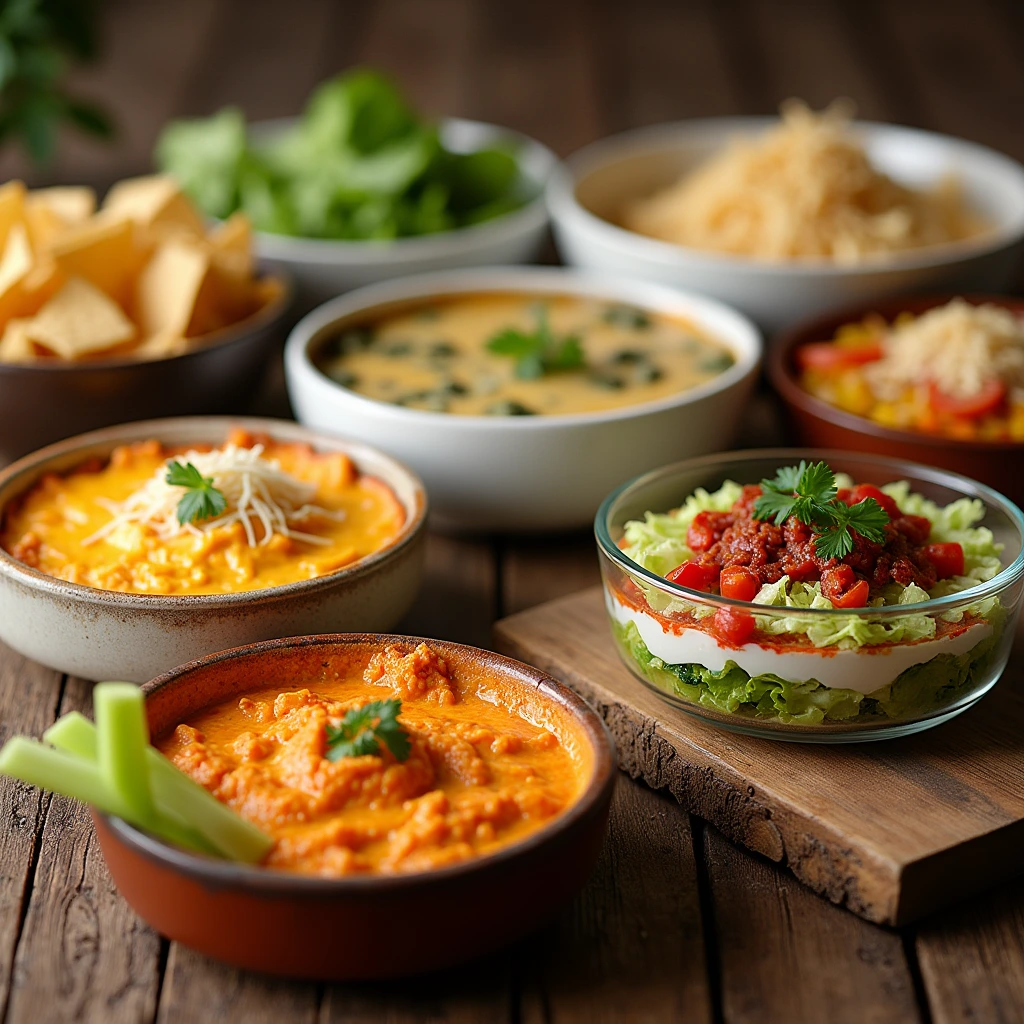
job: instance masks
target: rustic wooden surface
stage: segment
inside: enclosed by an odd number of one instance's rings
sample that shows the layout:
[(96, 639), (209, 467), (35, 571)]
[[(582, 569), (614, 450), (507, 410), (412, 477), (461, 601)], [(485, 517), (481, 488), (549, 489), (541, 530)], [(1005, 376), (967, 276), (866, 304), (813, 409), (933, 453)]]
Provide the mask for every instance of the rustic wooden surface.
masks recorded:
[[(733, 845), (674, 800), (622, 776), (602, 860), (580, 899), (542, 933), (507, 953), (449, 975), (385, 985), (319, 986), (274, 981), (225, 968), (162, 940), (136, 919), (113, 890), (85, 816), (67, 802), (0, 779), (0, 1020), (12, 1022), (377, 1022), (560, 1022), (685, 1020), (689, 1022), (979, 1022), (1024, 1020), (1024, 883), (1014, 883), (900, 931), (874, 926), (812, 894), (786, 869)], [(122, 131), (111, 149), (70, 137), (59, 161), (45, 173), (33, 171), (14, 153), (0, 156), (0, 177), (21, 173), (34, 182), (89, 181), (102, 188), (121, 175), (144, 171), (160, 124), (168, 116), (206, 113), (235, 102), (255, 119), (293, 114), (316, 81), (354, 63), (372, 63), (398, 76), (426, 110), (506, 123), (540, 138), (562, 156), (605, 133), (676, 117), (770, 112), (790, 94), (820, 106), (840, 94), (854, 97), (863, 116), (956, 133), (1024, 158), (1020, 113), (1024, 106), (1024, 8), (1014, 0), (570, 0), (349, 0), (176, 0), (106, 0), (106, 58), (75, 77), (80, 90), (109, 105)], [(431, 540), (427, 583), (405, 629), (485, 645), (495, 619), (597, 582), (592, 540), (583, 534), (559, 539)], [(0, 650), (0, 741), (15, 732), (38, 734), (63, 710), (88, 704), (87, 687)], [(765, 442), (776, 425), (770, 405), (761, 404), (747, 436)], [(260, 409), (281, 408), (272, 386)]]
[(785, 864), (807, 885), (866, 919), (884, 924), (904, 924), (964, 897), (966, 884), (983, 890), (1024, 872), (1020, 851), (1024, 842), (1024, 697), (1018, 683), (1023, 674), (1020, 654), (1014, 658), (1001, 684), (989, 698), (945, 727), (880, 745), (793, 745), (726, 732), (672, 707), (623, 667), (609, 632), (602, 587), (594, 587), (516, 614), (495, 624), (496, 648), (542, 669), (573, 686), (603, 715), (617, 743), (620, 767), (654, 787), (668, 789), (685, 806), (752, 850)]

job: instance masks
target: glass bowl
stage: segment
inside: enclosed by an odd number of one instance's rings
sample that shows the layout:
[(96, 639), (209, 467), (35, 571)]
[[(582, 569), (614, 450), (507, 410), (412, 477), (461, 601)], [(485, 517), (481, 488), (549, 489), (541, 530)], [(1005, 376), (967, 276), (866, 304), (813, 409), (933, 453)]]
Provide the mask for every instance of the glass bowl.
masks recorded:
[[(610, 494), (597, 513), (595, 528), (610, 624), (622, 659), (635, 676), (665, 700), (689, 714), (736, 732), (792, 741), (830, 743), (878, 740), (910, 734), (942, 723), (971, 707), (997, 682), (1007, 663), (1024, 594), (1024, 516), (1014, 503), (988, 487), (957, 474), (884, 457), (814, 449), (771, 449), (711, 455), (671, 465), (642, 475)], [(728, 479), (741, 484), (755, 483), (800, 460), (826, 461), (835, 472), (848, 474), (856, 483), (910, 482), (910, 489), (943, 506), (963, 497), (981, 500), (985, 515), (975, 526), (988, 528), (1001, 548), (1001, 571), (972, 589), (914, 604), (850, 609), (778, 607), (728, 599), (674, 584), (630, 559), (619, 547), (627, 522), (677, 508), (699, 487), (713, 493)], [(756, 632), (739, 646), (715, 635), (715, 614), (723, 609), (755, 615)], [(878, 636), (912, 634), (919, 639), (857, 642), (849, 634)], [(900, 628), (913, 615), (913, 629)]]

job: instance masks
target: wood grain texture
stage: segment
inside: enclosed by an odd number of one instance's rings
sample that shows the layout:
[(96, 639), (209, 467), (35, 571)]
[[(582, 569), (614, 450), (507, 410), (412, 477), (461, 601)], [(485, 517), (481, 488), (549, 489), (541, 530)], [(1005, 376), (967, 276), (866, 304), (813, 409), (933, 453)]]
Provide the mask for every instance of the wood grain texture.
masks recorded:
[(926, 922), (919, 928), (916, 939), (916, 952), (934, 1024), (1018, 1024), (1024, 1017), (1024, 882), (1019, 881), (994, 893)]
[(779, 868), (734, 847), (712, 828), (706, 828), (704, 850), (713, 899), (714, 928), (720, 962), (724, 1019), (734, 1024), (788, 1024), (792, 1021), (827, 1021), (834, 1024), (905, 1024), (919, 1020), (912, 979), (898, 934), (878, 928), (821, 901)]
[(521, 1018), (524, 1024), (588, 1024), (592, 1022), (684, 1020), (693, 1024), (713, 1019), (704, 952), (697, 872), (688, 818), (677, 805), (621, 776), (614, 795), (609, 835), (594, 874), (584, 891), (551, 927), (524, 946), (521, 955)]
[[(87, 808), (75, 801), (55, 795), (49, 802), (34, 881), (34, 889), (18, 949), (7, 1019), (8, 1024), (30, 1024), (50, 1020), (102, 1021), (117, 1024), (153, 1019), (159, 980), (160, 939), (141, 921), (120, 897), (107, 870), (96, 840)], [(92, 709), (92, 685), (79, 679), (68, 679), (59, 713), (76, 710), (91, 715)]]
[(809, 886), (867, 919), (892, 924), (908, 921), (1021, 870), (1018, 853), (1024, 834), (1024, 709), (1019, 665), (1012, 664), (1003, 683), (975, 708), (939, 729), (883, 744), (838, 746), (796, 745), (736, 735), (713, 727), (672, 707), (636, 679), (621, 665), (608, 628), (600, 587), (506, 618), (495, 627), (499, 648), (537, 666), (575, 687), (601, 711), (617, 741), (621, 767), (657, 788), (667, 787), (688, 809), (711, 821), (731, 838), (775, 860), (782, 860)]
[(510, 614), (574, 592), (600, 582), (600, 575), (591, 531), (554, 536), (522, 537), (503, 541), (500, 547), (501, 585), (501, 608), (504, 614)]

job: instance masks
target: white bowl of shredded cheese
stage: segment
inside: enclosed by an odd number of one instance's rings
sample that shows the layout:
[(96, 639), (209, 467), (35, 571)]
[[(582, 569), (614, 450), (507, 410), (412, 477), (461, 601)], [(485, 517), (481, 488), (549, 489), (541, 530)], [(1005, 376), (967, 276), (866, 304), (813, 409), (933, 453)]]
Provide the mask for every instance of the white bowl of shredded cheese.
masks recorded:
[(728, 302), (771, 331), (833, 307), (868, 302), (892, 294), (926, 290), (999, 290), (1011, 284), (1024, 246), (1024, 167), (1005, 155), (966, 141), (914, 129), (804, 114), (794, 130), (788, 112), (784, 132), (777, 118), (725, 118), (686, 121), (635, 130), (595, 143), (573, 156), (553, 176), (546, 193), (559, 251), (568, 264), (675, 285)]

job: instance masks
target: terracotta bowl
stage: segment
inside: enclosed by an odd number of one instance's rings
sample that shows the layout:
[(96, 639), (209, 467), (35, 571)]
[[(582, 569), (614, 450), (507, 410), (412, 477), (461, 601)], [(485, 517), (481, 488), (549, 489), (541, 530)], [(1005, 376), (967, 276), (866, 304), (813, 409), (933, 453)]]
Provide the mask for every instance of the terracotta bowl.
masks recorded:
[(292, 282), (284, 275), (274, 275), (280, 287), (275, 297), (254, 315), (211, 336), (191, 352), (156, 360), (97, 360), (77, 363), (52, 361), (28, 364), (0, 363), (0, 465), (50, 443), (93, 429), (144, 418), (236, 411), (250, 397), (260, 380), (273, 344), (283, 338), (292, 301)]
[(68, 471), (92, 458), (106, 459), (117, 445), (154, 438), (168, 444), (221, 443), (233, 425), (286, 442), (305, 442), (320, 451), (343, 451), (351, 457), (360, 471), (380, 479), (391, 488), (406, 511), (406, 522), (396, 539), (378, 552), (328, 575), (275, 587), (222, 595), (168, 596), (107, 591), (59, 580), (31, 568), (0, 549), (0, 640), (34, 661), (86, 679), (118, 679), (141, 683), (167, 668), (210, 653), (263, 640), (333, 630), (387, 630), (394, 626), (410, 607), (419, 588), (425, 545), (426, 495), (420, 479), (398, 462), (368, 445), (316, 433), (294, 423), (245, 417), (188, 417), (127, 424), (75, 437), (27, 456), (0, 473), (0, 523), (7, 504), (47, 473)]
[[(483, 671), (534, 699), (537, 693), (572, 716), (587, 745), (594, 770), (581, 796), (566, 812), (524, 840), (488, 856), (430, 872), (328, 879), (218, 861), (186, 853), (157, 841), (119, 820), (94, 813), (98, 837), (114, 881), (131, 906), (159, 933), (238, 967), (297, 977), (343, 980), (396, 976), (441, 968), (475, 957), (520, 938), (569, 901), (583, 885), (595, 863), (605, 834), (615, 774), (612, 742), (600, 717), (575, 693), (538, 670), (499, 655), (433, 639), (429, 643), (460, 671)], [(157, 738), (206, 706), (253, 690), (255, 679), (273, 676), (284, 679), (318, 674), (326, 662), (368, 657), (385, 642), (410, 650), (420, 641), (415, 638), (361, 634), (302, 637), (262, 643), (210, 656), (165, 674), (144, 686), (151, 733)]]
[[(839, 409), (811, 395), (801, 387), (794, 353), (804, 343), (831, 339), (842, 324), (859, 322), (873, 312), (890, 322), (901, 312), (919, 314), (950, 302), (954, 294), (931, 294), (907, 297), (848, 308), (803, 323), (779, 335), (769, 347), (766, 366), (769, 379), (782, 398), (795, 442), (801, 445), (878, 454), (952, 470), (992, 486), (1018, 504), (1024, 504), (1024, 443), (968, 441), (886, 427)], [(974, 304), (994, 303), (1024, 316), (1024, 299), (996, 295), (968, 294), (961, 297)]]

